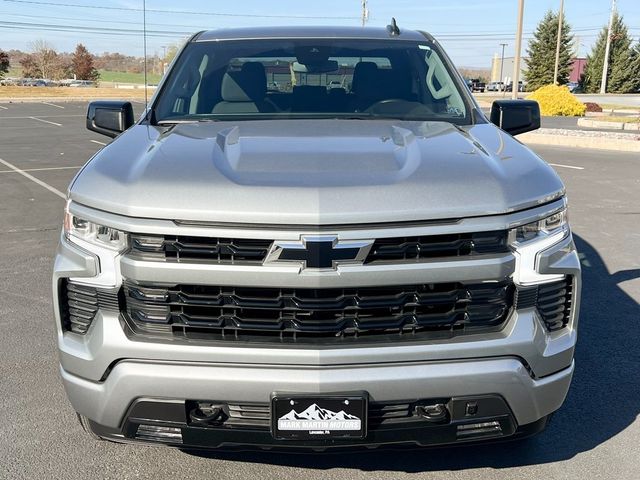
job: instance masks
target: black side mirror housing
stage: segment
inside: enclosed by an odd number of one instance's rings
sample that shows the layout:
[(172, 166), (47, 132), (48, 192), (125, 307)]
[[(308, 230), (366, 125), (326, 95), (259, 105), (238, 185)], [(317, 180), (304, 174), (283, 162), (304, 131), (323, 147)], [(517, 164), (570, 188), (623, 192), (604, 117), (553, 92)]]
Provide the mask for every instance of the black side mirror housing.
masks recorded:
[(511, 135), (515, 135), (538, 129), (541, 124), (539, 104), (535, 101), (529, 100), (495, 100), (492, 105), (490, 117), (490, 121)]
[(134, 124), (134, 117), (132, 104), (127, 101), (94, 101), (89, 104), (86, 121), (86, 127), (90, 130), (113, 138), (126, 130)]

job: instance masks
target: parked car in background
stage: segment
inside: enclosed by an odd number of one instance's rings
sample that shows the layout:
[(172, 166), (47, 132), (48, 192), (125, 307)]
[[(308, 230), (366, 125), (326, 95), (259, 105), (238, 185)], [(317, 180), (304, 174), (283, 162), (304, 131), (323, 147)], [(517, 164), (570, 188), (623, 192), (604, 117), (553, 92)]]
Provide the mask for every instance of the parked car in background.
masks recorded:
[(70, 82), (68, 86), (74, 88), (81, 88), (92, 87), (96, 86), (96, 83), (92, 81), (88, 80), (74, 80)]
[[(518, 85), (518, 92), (523, 92), (525, 91), (525, 87), (523, 82), (519, 80)], [(510, 82), (506, 85), (505, 90), (507, 92), (512, 92), (513, 90), (513, 82)]]
[(495, 82), (490, 82), (487, 86), (487, 91), (495, 91), (499, 92), (504, 91), (505, 87), (505, 86), (504, 82), (499, 82), (493, 81)]
[(486, 88), (486, 84), (479, 79), (471, 79), (471, 91), (474, 92), (484, 92)]
[(18, 78), (12, 77), (8, 77), (0, 80), (0, 85), (6, 86), (10, 86), (19, 85), (20, 79)]

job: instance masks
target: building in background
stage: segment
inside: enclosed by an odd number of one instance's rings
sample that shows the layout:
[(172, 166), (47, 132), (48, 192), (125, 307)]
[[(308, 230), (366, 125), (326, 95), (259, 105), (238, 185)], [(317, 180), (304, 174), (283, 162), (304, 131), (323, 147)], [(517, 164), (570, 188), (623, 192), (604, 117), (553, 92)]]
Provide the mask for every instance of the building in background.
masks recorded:
[[(514, 57), (505, 57), (502, 67), (503, 76), (502, 80), (500, 77), (501, 65), (501, 59), (500, 55), (496, 53), (492, 59), (491, 72), (491, 82), (495, 82), (502, 81), (506, 83), (512, 82), (511, 81), (513, 73)], [(568, 81), (571, 82), (579, 82), (581, 76), (584, 71), (587, 59), (582, 57), (572, 58), (572, 69), (570, 73)], [(521, 69), (520, 76), (526, 83), (526, 57), (521, 58)]]
[(587, 59), (582, 57), (572, 58), (572, 69), (569, 76), (569, 82), (576, 82), (576, 83), (580, 82), (581, 77), (584, 72), (587, 63)]
[[(496, 53), (492, 59), (491, 72), (491, 82), (497, 82), (501, 81), (508, 85), (512, 80), (515, 57), (504, 57), (502, 64), (502, 78), (500, 78), (501, 66), (501, 56)], [(524, 73), (526, 66), (525, 57), (521, 57), (521, 62), (520, 79), (524, 79)]]

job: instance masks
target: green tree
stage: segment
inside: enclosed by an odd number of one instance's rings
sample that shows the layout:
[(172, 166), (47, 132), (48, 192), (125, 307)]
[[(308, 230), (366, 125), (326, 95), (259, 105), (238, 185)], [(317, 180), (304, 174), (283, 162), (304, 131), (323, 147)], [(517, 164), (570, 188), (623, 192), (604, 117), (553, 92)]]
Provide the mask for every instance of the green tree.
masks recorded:
[(83, 44), (78, 43), (71, 59), (71, 72), (75, 75), (77, 80), (87, 80), (96, 81), (99, 77), (99, 73), (94, 66), (94, 60), (92, 56)]
[(6, 73), (8, 73), (10, 65), (9, 57), (7, 53), (1, 50), (0, 51), (0, 79), (2, 79)]
[[(528, 90), (535, 90), (545, 85), (554, 83), (554, 71), (559, 19), (558, 14), (549, 10), (538, 25), (534, 34), (534, 39), (530, 41), (527, 51), (528, 58), (525, 60), (527, 67), (525, 74)], [(570, 31), (570, 26), (563, 17), (558, 74), (557, 80), (559, 84), (567, 84), (572, 65), (572, 52), (573, 36)]]
[[(640, 74), (638, 68), (638, 48), (632, 48), (632, 41), (622, 17), (615, 13), (612, 26), (609, 59), (609, 67), (607, 73), (607, 92), (614, 93), (628, 93), (637, 90), (640, 86)], [(587, 58), (587, 62), (581, 82), (584, 91), (590, 93), (599, 92), (601, 83), (608, 26), (605, 26), (601, 31), (596, 42)]]

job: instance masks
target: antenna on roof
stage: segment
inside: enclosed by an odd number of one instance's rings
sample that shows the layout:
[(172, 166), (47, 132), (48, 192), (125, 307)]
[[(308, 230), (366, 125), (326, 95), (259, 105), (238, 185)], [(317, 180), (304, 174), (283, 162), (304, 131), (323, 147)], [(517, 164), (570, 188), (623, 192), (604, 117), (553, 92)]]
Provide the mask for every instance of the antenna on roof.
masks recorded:
[(149, 108), (148, 107), (147, 74), (147, 52), (146, 29), (146, 0), (143, 0), (143, 50), (144, 60), (143, 64), (144, 74), (144, 87), (145, 105), (145, 109)]
[(400, 35), (400, 30), (398, 26), (397, 27), (396, 18), (392, 17), (390, 25), (387, 25), (387, 30), (391, 36), (396, 36)]

